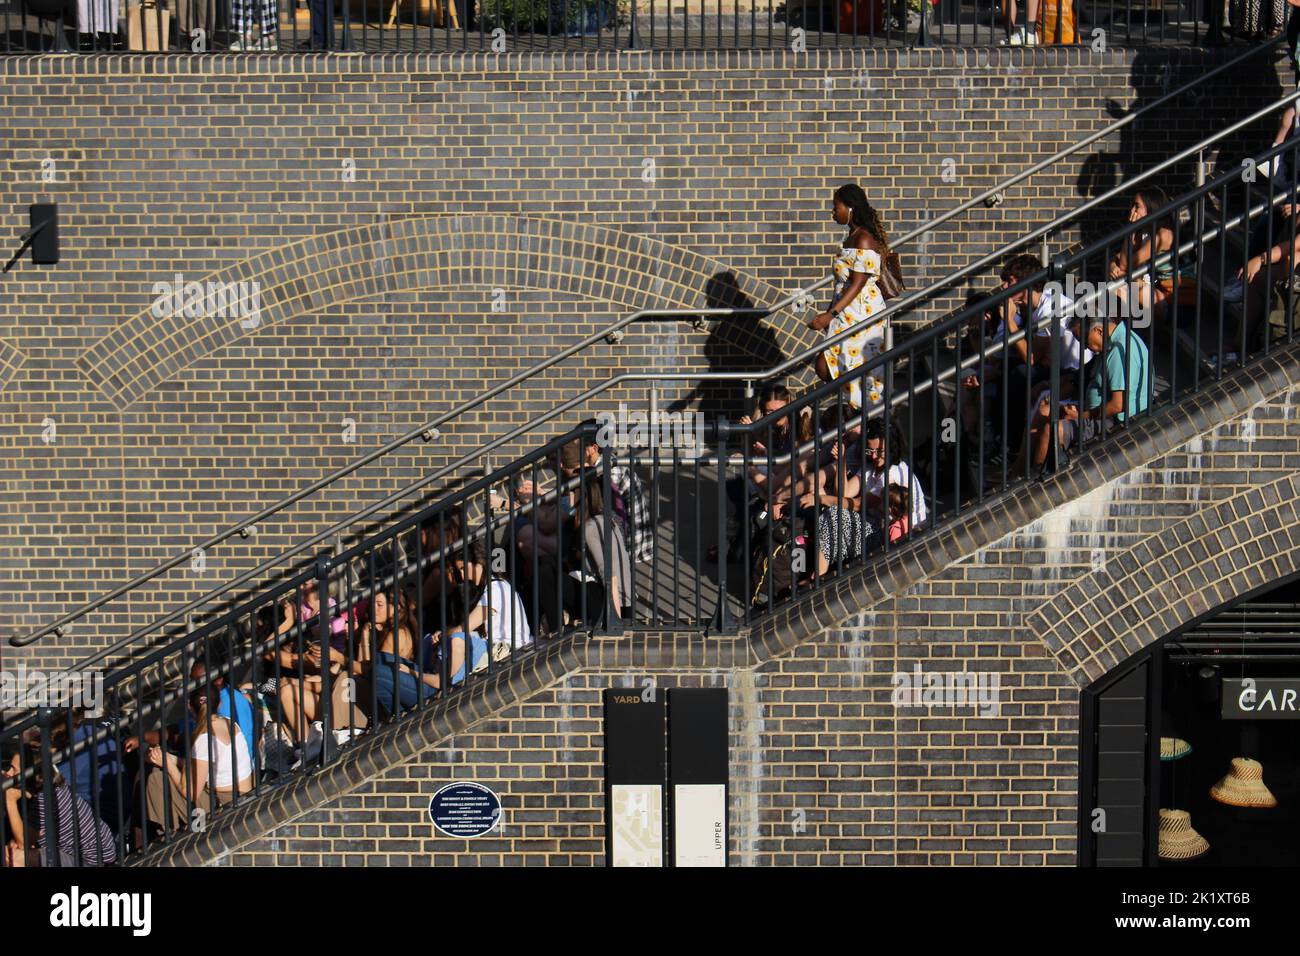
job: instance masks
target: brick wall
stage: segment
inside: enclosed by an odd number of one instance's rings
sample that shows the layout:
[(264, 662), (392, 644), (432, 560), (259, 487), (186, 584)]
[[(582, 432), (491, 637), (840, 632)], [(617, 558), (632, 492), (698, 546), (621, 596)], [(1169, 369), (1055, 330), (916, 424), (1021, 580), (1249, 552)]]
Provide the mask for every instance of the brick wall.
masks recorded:
[[(802, 626), (779, 620), (736, 639), (646, 635), (580, 640), (449, 714), (423, 721), (375, 775), (361, 756), (350, 773), (321, 780), (314, 799), (299, 794), (280, 802), (276, 826), (241, 825), (183, 847), (177, 858), (235, 864), (603, 864), (601, 690), (609, 686), (727, 686), (731, 704), (731, 855), (735, 864), (1071, 865), (1076, 857), (1079, 691), (1138, 649), (1226, 603), (1300, 571), (1300, 413), (1300, 346), (1246, 374), (1211, 387), (1187, 405), (1134, 426), (1115, 447), (1020, 495), (981, 509), (952, 528), (847, 577), (844, 598), (809, 602), (791, 612)], [(504, 797), (504, 830), (474, 842), (437, 836), (424, 811), (438, 786), (458, 778), (485, 783)], [(996, 673), (1000, 692), (998, 713), (935, 705), (895, 708), (893, 676), (922, 670)]]
[[(1215, 62), (1222, 52), (1044, 50), (487, 56), (6, 58), (0, 133), (0, 210), (16, 236), (33, 200), (59, 202), (64, 261), (52, 268), (21, 264), (0, 283), (0, 634), (27, 631), (448, 408), (462, 398), (639, 308), (763, 302), (824, 276), (838, 234), (828, 215), (832, 187), (862, 181), (897, 235), (1110, 121), (1107, 103), (1142, 104)], [(449, 428), (441, 440), (393, 456), (208, 555), (201, 575), (186, 565), (39, 649), (43, 664), (66, 663), (508, 428), (620, 369), (762, 366), (812, 340), (789, 311), (760, 326), (697, 332), (684, 323), (638, 327), (618, 346), (603, 343)], [(1283, 91), (1276, 66), (1258, 61), (1226, 81), (1009, 192), (1004, 203), (942, 227), (905, 259), (913, 282), (936, 277)], [(261, 282), (262, 324), (250, 331), (231, 319), (159, 320), (150, 315), (154, 282), (184, 279)], [(1273, 133), (1264, 127), (1224, 149), (1226, 163)], [(504, 312), (490, 310), (495, 288), (505, 289)], [(732, 272), (738, 293), (715, 294)], [(345, 441), (344, 418), (355, 420), (355, 442)]]

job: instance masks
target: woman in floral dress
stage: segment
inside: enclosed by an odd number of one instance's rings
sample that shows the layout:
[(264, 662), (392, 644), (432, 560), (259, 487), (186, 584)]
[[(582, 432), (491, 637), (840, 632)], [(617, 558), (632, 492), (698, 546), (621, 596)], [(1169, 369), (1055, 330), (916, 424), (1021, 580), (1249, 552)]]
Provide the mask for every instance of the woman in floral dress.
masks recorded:
[[(878, 286), (884, 256), (889, 252), (888, 241), (878, 211), (870, 205), (863, 190), (855, 184), (846, 184), (834, 193), (833, 216), (836, 222), (847, 226), (849, 231), (834, 262), (834, 295), (830, 307), (809, 321), (809, 327), (831, 337), (853, 326), (858, 332), (825, 350), (817, 361), (817, 373), (825, 382), (841, 377), (883, 353), (886, 321), (871, 319), (885, 309), (885, 300)], [(883, 383), (878, 375), (858, 376), (848, 385), (849, 400), (855, 408), (862, 408), (864, 387), (868, 401), (872, 406), (882, 401)]]

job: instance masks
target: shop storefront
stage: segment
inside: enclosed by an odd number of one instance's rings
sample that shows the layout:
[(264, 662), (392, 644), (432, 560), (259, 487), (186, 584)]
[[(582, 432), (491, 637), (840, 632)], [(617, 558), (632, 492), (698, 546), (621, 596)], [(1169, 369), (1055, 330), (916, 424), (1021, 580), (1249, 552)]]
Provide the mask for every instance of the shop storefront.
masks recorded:
[(1300, 580), (1292, 580), (1219, 611), (1194, 626), (1142, 650), (1084, 692), (1082, 706), (1079, 857), (1084, 866), (1300, 866)]

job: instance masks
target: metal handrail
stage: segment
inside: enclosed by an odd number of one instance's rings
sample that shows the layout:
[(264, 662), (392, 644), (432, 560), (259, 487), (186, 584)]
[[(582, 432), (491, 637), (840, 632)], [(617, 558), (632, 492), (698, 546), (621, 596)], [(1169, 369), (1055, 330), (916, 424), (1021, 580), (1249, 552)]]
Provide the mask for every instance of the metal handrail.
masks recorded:
[[(418, 438), (428, 441), (437, 436), (440, 426), (603, 340), (615, 336), (634, 322), (655, 319), (714, 317), (767, 317), (834, 281), (830, 274), (766, 307), (642, 310), (633, 313), (357, 459), (164, 562), (27, 635), (9, 637), (11, 646), (24, 647), (51, 634), (62, 636), (62, 628), (185, 563), (197, 551), (206, 551), (237, 536), (250, 537), (258, 524)], [(898, 248), (1112, 133), (1206, 81), (1281, 43), (1280, 37), (1250, 49), (1050, 156), (1032, 165), (899, 237), (892, 245)], [(409, 485), (401, 492), (356, 513), (310, 541), (290, 549), (191, 602), (153, 625), (160, 628), (280, 563), (323, 541), (435, 479)], [(1122, 191), (1120, 186), (930, 286), (927, 290), (906, 296), (880, 314), (882, 319), (910, 305), (936, 289), (982, 268), (1009, 251), (1055, 231), (1062, 224)], [(700, 380), (760, 380), (784, 373), (771, 371), (764, 373), (700, 373)], [(855, 333), (846, 329), (838, 338), (822, 341), (816, 348), (782, 364), (785, 371)], [(1127, 182), (1124, 189), (1215, 141), (1213, 137)], [(459, 458), (457, 467), (503, 444), (503, 440), (482, 447), (471, 459)], [(680, 380), (682, 376), (660, 376), (635, 380)], [(628, 379), (618, 375), (605, 384), (612, 387)], [(549, 420), (548, 416), (529, 423), (524, 430)], [(1236, 130), (1259, 114), (1230, 128)], [(574, 407), (568, 402), (556, 415)], [(523, 434), (517, 428), (509, 438)], [(435, 473), (445, 477), (447, 468)]]
[[(256, 567), (209, 593), (138, 629), (82, 662), (79, 667), (87, 667), (132, 644), (136, 639), (179, 620), (207, 602), (212, 597), (237, 588), (292, 557), (338, 534), (344, 529), (441, 478), (472, 463), (488, 453), (617, 385), (631, 381), (679, 381), (680, 375), (653, 373), (621, 373), (540, 415), (433, 472), (289, 549), (283, 554)], [(906, 295), (879, 314), (881, 320), (984, 266), (1012, 250), (1122, 192), (1128, 191), (1136, 184), (1300, 98), (1300, 89), (1170, 158), (1044, 226), (919, 291)], [(827, 347), (856, 333), (851, 327), (765, 372), (723, 372), (699, 373), (700, 380), (752, 382), (778, 376), (820, 354)], [(872, 364), (886, 365), (890, 357), (901, 355), (906, 348), (898, 347), (877, 358)], [(962, 312), (930, 330), (937, 333), (946, 330), (967, 314)], [(37, 639), (39, 634), (10, 640), (17, 647)], [(781, 414), (777, 412), (746, 427), (758, 428)]]
[[(1200, 233), (1131, 270), (1125, 277), (1103, 282), (1091, 293), (1062, 308), (1060, 318), (1065, 320), (1086, 302), (1103, 294), (1111, 285), (1133, 280), (1165, 263), (1177, 263), (1178, 259), (1201, 243), (1209, 242), (1246, 221), (1250, 220), (1291, 197), (1286, 193), (1279, 193), (1266, 202), (1255, 203), (1243, 213), (1238, 213), (1204, 229)], [(944, 382), (956, 377), (965, 369), (978, 367), (1035, 332), (1037, 326), (1053, 323), (1049, 316), (1039, 320), (1031, 319), (996, 342), (991, 342), (949, 367), (936, 372), (925, 380), (914, 382), (903, 392), (895, 392), (888, 401), (888, 407), (898, 407)], [(442, 507), (454, 507), (469, 502), (475, 496), (516, 472), (520, 462), (514, 462), (474, 481), (446, 499), (401, 520), (396, 526), (362, 541), (335, 557), (335, 561), (344, 562), (368, 549), (378, 540), (402, 535), (406, 529), (419, 527), (426, 514)], [(1067, 263), (1077, 263), (1113, 246), (1115, 242), (1138, 229), (1167, 220), (1172, 209), (1182, 208), (1212, 193), (1236, 172), (1231, 169), (1163, 207), (1150, 212), (1140, 220), (1123, 225), (1066, 258)], [(764, 459), (768, 466), (780, 467), (795, 457), (803, 457), (827, 441), (855, 428), (864, 421), (884, 414), (884, 405), (863, 410), (826, 429), (816, 437), (780, 454), (773, 454)], [(507, 514), (487, 514), (481, 527), (465, 528), (463, 540), (473, 540), (553, 499), (581, 483), (581, 477), (573, 477), (524, 505), (515, 507)], [(84, 670), (134, 644), (135, 638), (171, 622), (161, 620), (127, 636), (78, 663), (77, 670)], [(959, 311), (922, 333), (922, 338), (935, 338), (959, 328), (985, 307), (977, 303)], [(463, 546), (463, 541), (459, 540), (430, 551), (414, 561), (405, 561), (401, 577), (436, 563)], [(747, 424), (728, 425), (732, 432), (761, 432), (777, 420), (791, 415), (788, 407)], [(879, 367), (918, 349), (918, 341), (909, 341), (876, 357), (870, 364), (871, 368)], [(380, 579), (349, 593), (358, 600), (388, 586), (399, 575), (394, 569)], [(227, 614), (207, 624), (193, 635), (181, 636), (181, 643), (220, 627), (226, 618), (236, 617), (257, 603), (253, 599), (233, 614)], [(574, 431), (524, 456), (523, 461), (544, 459), (562, 444), (565, 439), (584, 428), (580, 426)], [(1050, 273), (1049, 269), (1044, 269), (1008, 287), (1004, 293), (1011, 295), (1034, 286)], [(837, 385), (833, 382), (825, 382), (800, 401), (806, 403), (832, 391)], [(1267, 161), (1292, 147), (1291, 139), (1263, 152), (1261, 161)], [(294, 624), (290, 631), (273, 637), (278, 641), (300, 631), (309, 632), (316, 622)], [(702, 455), (697, 459), (700, 464), (721, 464), (723, 459), (719, 455)], [(160, 650), (155, 649), (144, 663), (161, 654), (172, 653), (177, 643)], [(1300, 96), (1298, 90), (1269, 109), (1274, 109)], [(125, 672), (140, 669), (142, 662), (135, 661), (125, 666)], [(469, 453), (463, 460), (473, 460), (479, 453)], [(327, 530), (320, 536), (320, 540), (330, 536)], [(438, 480), (436, 474), (423, 481)], [(511, 435), (496, 441), (511, 441)], [(716, 373), (716, 375), (735, 375), (735, 373)], [(1229, 135), (1231, 130), (1226, 130), (1220, 135)]]
[[(1038, 326), (1064, 319), (1115, 284), (1131, 281), (1221, 236), (1290, 198), (1284, 191), (1200, 231), (1195, 236), (1141, 264), (1124, 277), (1100, 283), (1095, 291), (1062, 308), (1059, 315), (1030, 319), (998, 341), (991, 341), (951, 366), (892, 395), (889, 401), (837, 422), (789, 452), (764, 459), (770, 467), (785, 464), (873, 418), (885, 414), (885, 405), (896, 407), (971, 368), (977, 368), (1035, 332)], [(383, 541), (420, 526), (432, 512), (456, 509), (533, 462), (547, 459), (567, 440), (595, 427), (588, 423), (505, 466), (474, 481), (442, 501), (431, 505), (334, 556), (332, 563), (344, 564)], [(361, 601), (462, 549), (465, 542), (485, 535), (580, 485), (583, 479), (577, 474), (527, 503), (499, 512), (485, 513), (483, 525), (465, 529), (463, 536), (402, 564), (369, 583), (349, 590), (351, 601)], [(1141, 229), (1168, 219), (1171, 211), (1201, 200), (1233, 175), (1228, 171), (1135, 222), (1120, 227), (1065, 258), (1065, 264), (1081, 262)], [(190, 643), (217, 631), (265, 602), (265, 593), (226, 612), (196, 630), (150, 651), (147, 657), (125, 664), (105, 679), (111, 685), (141, 671)], [(959, 311), (919, 336), (931, 340), (959, 327), (986, 306), (977, 303)], [(308, 634), (319, 625), (312, 619), (265, 638), (262, 644), (278, 644), (298, 634)], [(727, 426), (732, 433), (760, 431), (777, 420), (790, 415), (790, 409), (783, 409), (746, 425)], [(910, 341), (877, 357), (869, 367), (885, 364), (917, 349), (918, 341)], [(1002, 290), (1007, 297), (1037, 284), (1052, 271), (1046, 268)], [(78, 671), (89, 667), (132, 643), (128, 637), (77, 665)], [(834, 389), (837, 383), (825, 383), (799, 401), (805, 405)], [(1262, 162), (1295, 147), (1288, 140), (1262, 153)], [(724, 449), (713, 455), (700, 455), (697, 463), (722, 464)], [(282, 593), (294, 593), (295, 581), (276, 586)], [(298, 578), (306, 579), (312, 572), (302, 572)]]
[[(1135, 185), (1238, 131), (1274, 111), (1300, 100), (1300, 89), (1225, 128), (1064, 215), (918, 291), (903, 296), (872, 317), (881, 321), (980, 269), (1009, 252), (1049, 232), (1095, 206), (1131, 189)], [(439, 478), (442, 473), (462, 467), (503, 444), (619, 385), (631, 382), (681, 382), (683, 375), (667, 372), (625, 372), (619, 373), (520, 426), (510, 433), (471, 452), (441, 472), (432, 474), (409, 485), (401, 495)], [(850, 327), (764, 372), (705, 372), (692, 375), (692, 381), (735, 381), (751, 383), (782, 376), (792, 369), (813, 359), (827, 348), (862, 332), (858, 328)], [(872, 366), (886, 364), (887, 357), (900, 357), (906, 350), (906, 346), (898, 346), (873, 359)], [(782, 411), (744, 426), (733, 427), (752, 429), (782, 416)], [(926, 331), (935, 332), (955, 327), (955, 316)]]
[[(216, 687), (215, 678), (233, 675), (249, 664), (253, 665), (252, 682), (258, 684), (256, 658), (286, 643), (296, 634), (308, 639), (326, 655), (330, 642), (328, 621), (331, 616), (321, 602), (319, 615), (308, 621), (300, 619), (289, 632), (261, 631), (254, 621), (254, 611), (259, 608), (275, 608), (280, 598), (295, 593), (298, 583), (314, 578), (323, 597), (333, 576), (341, 572), (346, 575), (368, 554), (370, 573), (364, 582), (347, 587), (347, 604), (352, 606), (413, 577), (419, 581), (419, 572), (424, 566), (444, 559), (450, 550), (466, 551), (469, 540), (480, 534), (489, 534), (498, 523), (513, 523), (516, 513), (485, 512), (482, 521), (477, 517), (469, 519), (465, 507), (497, 486), (497, 482), (528, 471), (556, 454), (563, 443), (577, 435), (588, 436), (596, 426), (585, 422), (561, 437), (550, 439), (542, 448), (534, 450), (484, 476), (470, 480), (457, 491), (422, 508), (419, 513), (405, 516), (328, 560), (318, 561), (314, 569), (297, 572), (295, 577), (275, 583), (242, 603), (227, 605), (200, 628), (168, 640), (164, 646), (155, 646), (109, 673), (103, 681), (112, 689), (112, 700), (119, 706), (129, 700), (135, 707), (131, 713), (115, 708), (113, 720), (93, 727), (81, 740), (72, 734), (65, 746), (56, 746), (53, 741), (49, 722), (42, 722), (46, 711), (32, 710), (4, 731), (7, 739), (25, 738), (29, 729), (40, 729), (40, 755), (21, 776), (22, 781), (32, 778), (31, 767), (42, 761), (46, 766), (58, 765), (60, 759), (97, 751), (100, 740), (116, 740), (120, 751), (123, 732), (139, 737), (149, 726), (156, 727), (161, 736), (166, 708), (188, 697), (190, 689), (204, 682), (210, 696)], [(988, 300), (970, 304), (946, 320), (934, 324), (906, 343), (889, 351), (850, 373), (853, 378), (873, 373), (875, 367), (892, 362), (906, 353), (924, 354), (952, 328), (961, 328), (966, 319), (988, 309), (991, 304), (1012, 301), (1020, 290), (1032, 287), (1045, 278), (1061, 279), (1068, 270), (1084, 266), (1100, 253), (1106, 253), (1136, 234), (1147, 235), (1158, 223), (1173, 222), (1176, 235), (1184, 212), (1202, 210), (1207, 197), (1222, 186), (1227, 199), (1226, 185), (1237, 176), (1236, 170), (1228, 170), (1139, 219), (1129, 222), (1075, 251), (1057, 256), (1051, 265), (999, 290)], [(1291, 198), (1287, 192), (1275, 192), (1270, 186), (1271, 200), (1250, 202), (1251, 191), (1246, 189), (1247, 205), (1241, 212), (1230, 212), (1225, 200), (1221, 221), (1206, 230), (1198, 230), (1198, 237), (1156, 254), (1144, 264), (1126, 267), (1126, 278), (1156, 270), (1166, 263), (1177, 263), (1181, 254), (1230, 229), (1246, 234), (1242, 227), (1277, 204)], [(962, 367), (1007, 351), (1010, 344), (1033, 332), (1034, 319), (996, 342), (983, 344), (962, 361), (959, 350), (957, 364), (919, 382), (912, 381), (902, 391), (886, 387), (887, 401), (874, 407), (862, 409), (857, 420), (888, 414), (890, 407), (915, 396), (944, 378), (957, 374)], [(815, 416), (821, 401), (843, 387), (844, 380), (833, 380), (822, 384), (779, 412), (734, 430), (724, 421), (716, 423), (717, 452), (702, 459), (710, 463), (727, 461), (727, 436), (746, 431), (752, 433), (777, 418), (811, 410)], [(413, 563), (408, 549), (399, 549), (398, 543), (408, 529), (417, 528), (433, 515), (441, 517), (459, 515), (468, 522), (455, 542), (447, 543), (443, 534), (441, 549), (427, 554), (418, 549)], [(456, 689), (456, 680), (449, 677), (451, 665), (445, 656), (427, 672), (424, 664), (417, 665), (421, 672), (441, 676), (440, 692), (449, 693)], [(716, 625), (724, 631), (728, 629), (726, 570), (720, 570)], [(124, 820), (123, 796), (140, 797), (128, 781), (125, 785), (120, 774), (115, 781), (119, 822)], [(717, 480), (719, 507), (719, 549), (726, 540), (723, 493), (724, 471), (718, 471)], [(813, 593), (820, 588), (826, 571), (818, 571), (811, 584), (797, 583), (789, 599)], [(1293, 138), (1266, 151), (1265, 158), (1288, 151), (1294, 161), (1300, 137)], [(377, 573), (375, 557), (387, 552), (390, 541), (393, 563)], [(329, 704), (322, 702), (325, 740), (334, 728)], [(196, 661), (204, 661), (205, 677), (191, 679), (189, 665)], [(397, 692), (394, 688), (390, 715), (396, 717), (411, 708), (397, 703)], [(1011, 494), (1021, 479), (1009, 481), (1005, 473), (1000, 491)], [(1053, 309), (1049, 321), (1055, 326), (1071, 307)], [(319, 767), (338, 761), (336, 756), (328, 756), (329, 748), (322, 747)], [(949, 509), (945, 519), (950, 522), (961, 512), (964, 499), (958, 496), (955, 511)], [(92, 800), (98, 815), (101, 793), (110, 795), (115, 791), (94, 789)], [(826, 442), (831, 432), (842, 433), (843, 428), (824, 429), (815, 441)], [(293, 770), (309, 773), (316, 769), (315, 758), (304, 758), (308, 765)], [(511, 637), (510, 648), (511, 656), (525, 649)], [(750, 593), (750, 580), (746, 575), (741, 590), (742, 596)], [(437, 620), (421, 613), (422, 630), (414, 634), (428, 633), (422, 622)], [(770, 582), (768, 588), (768, 601), (784, 601), (784, 597), (773, 597)], [(566, 485), (557, 485), (548, 495), (561, 495)], [(374, 721), (381, 719), (381, 711), (372, 709), (368, 713)], [(842, 554), (834, 563), (842, 571), (846, 559)], [(123, 837), (117, 837), (118, 853), (125, 852)], [(975, 456), (982, 459), (984, 444), (981, 438)], [(388, 698), (372, 696), (372, 708)], [(370, 639), (371, 655), (378, 645), (372, 632)], [(18, 786), (15, 782), (0, 782), (0, 789)], [(887, 439), (884, 467), (888, 467), (890, 453)], [(609, 489), (609, 468), (605, 467), (606, 493)], [(614, 462), (606, 448), (605, 466)], [(44, 798), (48, 805), (52, 799), (47, 786)], [(581, 616), (585, 624), (593, 624), (584, 611)], [(153, 839), (146, 833), (145, 853)], [(1087, 299), (1075, 299), (1074, 308), (1081, 306)], [(1054, 369), (1052, 389), (1059, 388)], [(841, 394), (835, 401), (843, 410), (843, 398)], [(264, 791), (265, 777), (255, 784)], [(1297, 239), (1294, 226), (1291, 230), (1291, 243)], [(749, 461), (748, 453), (741, 452), (741, 461)], [(886, 553), (892, 548), (888, 540), (883, 543)], [(448, 626), (444, 602), (443, 627)], [(189, 751), (188, 738), (181, 751)], [(353, 660), (352, 651), (347, 651), (349, 663)], [(242, 630), (244, 618), (250, 626)], [(254, 757), (253, 772), (259, 768)], [(1288, 332), (1288, 338), (1294, 341), (1294, 333)], [(467, 657), (465, 679), (469, 676)], [(754, 592), (757, 603), (761, 591)], [(274, 673), (281, 674), (277, 663)], [(424, 705), (422, 698), (415, 707)], [(1198, 266), (1204, 260), (1198, 255)]]

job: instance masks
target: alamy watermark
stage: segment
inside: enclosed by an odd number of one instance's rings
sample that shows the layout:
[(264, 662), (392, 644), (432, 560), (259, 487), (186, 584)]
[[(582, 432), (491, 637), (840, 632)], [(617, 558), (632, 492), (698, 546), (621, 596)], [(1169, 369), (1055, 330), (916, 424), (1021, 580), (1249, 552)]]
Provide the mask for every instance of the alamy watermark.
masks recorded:
[(150, 311), (155, 318), (178, 317), (196, 318), (201, 317), (239, 318), (241, 327), (252, 330), (260, 325), (261, 296), (260, 283), (256, 280), (232, 282), (212, 281), (186, 281), (181, 273), (176, 273), (173, 281), (160, 280), (151, 287), (154, 298)]
[(974, 707), (982, 717), (995, 716), (1000, 713), (1000, 680), (997, 672), (941, 672), (925, 671), (918, 662), (910, 673), (905, 671), (895, 672), (891, 678), (892, 689), (891, 702), (895, 708), (928, 707), (940, 706), (951, 707)]
[(1126, 319), (1134, 330), (1150, 327), (1153, 312), (1151, 285), (1141, 278), (1112, 285), (1108, 282), (1077, 281), (1073, 275), (1067, 275), (1064, 283), (1052, 280), (1044, 285), (1042, 295), (1051, 297), (1052, 307), (1066, 325), (1075, 317), (1083, 320), (1097, 318)]
[(104, 685), (103, 673), (98, 671), (81, 672), (29, 670), (21, 663), (16, 670), (0, 670), (0, 709), (63, 708), (83, 709), (87, 717), (95, 718), (103, 715)]
[(55, 928), (129, 928), (135, 937), (149, 936), (152, 928), (152, 894), (147, 892), (107, 892), (83, 891), (74, 884), (67, 893), (56, 893), (50, 897), (50, 925)]
[(675, 450), (682, 459), (693, 459), (705, 453), (705, 427), (703, 414), (699, 412), (653, 410), (649, 412), (629, 409), (625, 403), (620, 404), (617, 412), (601, 411), (596, 417), (598, 425), (596, 443), (599, 447), (622, 451), (633, 449), (656, 449)]

